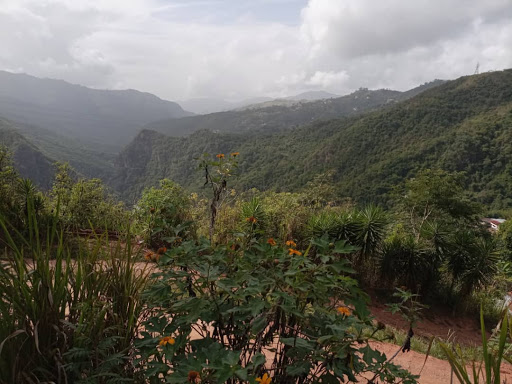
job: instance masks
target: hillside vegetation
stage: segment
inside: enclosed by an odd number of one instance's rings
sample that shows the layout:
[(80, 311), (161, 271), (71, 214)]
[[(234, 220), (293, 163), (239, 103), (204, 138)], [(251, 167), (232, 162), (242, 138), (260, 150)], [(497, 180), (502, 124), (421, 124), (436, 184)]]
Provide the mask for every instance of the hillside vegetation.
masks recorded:
[[(333, 170), (333, 178), (338, 194), (352, 198), (361, 203), (372, 201), (387, 204), (394, 186), (425, 168), (439, 168), (451, 171), (464, 171), (467, 175), (467, 189), (479, 201), (490, 207), (498, 209), (511, 207), (512, 203), (508, 193), (512, 185), (512, 69), (459, 78), (425, 91), (410, 99), (389, 107), (359, 116), (319, 122), (275, 134), (250, 132), (241, 134), (201, 131), (186, 137), (172, 137), (148, 130), (143, 130), (119, 156), (116, 162), (117, 174), (114, 183), (117, 189), (123, 191), (126, 198), (134, 198), (146, 185), (154, 185), (159, 179), (167, 177), (185, 186), (199, 188), (195, 175), (195, 159), (204, 152), (221, 153), (239, 151), (242, 155), (236, 187), (242, 189), (251, 188), (285, 190), (300, 190), (318, 174)], [(173, 126), (169, 125), (167, 130), (173, 132)]]
[[(54, 175), (53, 161), (46, 156), (34, 145), (30, 142), (22, 135), (18, 131), (12, 123), (4, 119), (0, 118), (0, 148), (8, 148), (18, 171), (21, 176), (29, 179), (42, 188), (46, 189), (50, 186)], [(4, 171), (2, 168), (0, 172)]]

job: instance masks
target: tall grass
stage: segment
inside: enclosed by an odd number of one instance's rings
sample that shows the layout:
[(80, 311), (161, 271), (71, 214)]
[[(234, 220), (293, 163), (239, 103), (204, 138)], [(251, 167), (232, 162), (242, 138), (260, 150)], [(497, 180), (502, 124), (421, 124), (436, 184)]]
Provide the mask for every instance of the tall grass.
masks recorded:
[(457, 346), (452, 348), (445, 344), (441, 343), (441, 347), (447, 358), (451, 366), (453, 372), (458, 381), (462, 384), (501, 384), (501, 366), (503, 359), (511, 363), (510, 345), (507, 346), (507, 342), (512, 335), (512, 330), (508, 313), (506, 312), (500, 324), (496, 329), (495, 339), (491, 343), (487, 336), (485, 327), (483, 310), (481, 308), (480, 315), (482, 342), (482, 360), (469, 362), (461, 353), (461, 348)]
[(130, 353), (133, 340), (136, 336), (143, 309), (139, 294), (146, 285), (148, 273), (144, 270), (136, 270), (135, 257), (128, 234), (125, 247), (119, 242), (112, 248), (106, 236), (100, 236), (81, 242), (78, 250), (72, 251), (59, 227), (58, 208), (45, 229), (41, 230), (32, 201), (28, 199), (26, 227), (23, 231), (18, 231), (0, 216), (0, 225), (5, 241), (0, 273), (0, 383), (34, 383), (45, 382), (68, 383), (84, 382), (105, 383), (129, 379), (134, 376)]

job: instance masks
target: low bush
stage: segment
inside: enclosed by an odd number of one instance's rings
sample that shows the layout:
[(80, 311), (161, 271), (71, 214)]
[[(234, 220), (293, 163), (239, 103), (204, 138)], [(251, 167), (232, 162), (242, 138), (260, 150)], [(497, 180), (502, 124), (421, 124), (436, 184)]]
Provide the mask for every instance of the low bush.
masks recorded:
[(342, 378), (354, 381), (366, 372), (375, 373), (380, 380), (388, 381), (400, 376), (403, 383), (412, 383), (416, 381), (410, 373), (386, 362), (386, 357), (370, 347), (368, 338), (363, 335), (363, 330), (373, 326), (367, 306), (367, 298), (351, 275), (353, 271), (346, 256), (358, 250), (343, 241), (332, 243), (325, 238), (315, 240), (305, 249), (298, 249), (294, 242), (289, 241), (285, 244), (272, 238), (259, 240), (252, 237), (242, 243), (212, 247), (208, 241), (190, 241), (168, 251), (159, 259), (159, 271), (153, 275), (155, 283), (149, 288), (145, 296), (150, 306), (159, 310), (144, 323), (143, 337), (137, 344), (141, 356), (140, 367), (151, 383), (167, 382), (238, 383), (269, 379), (274, 383), (287, 383), (338, 382)]

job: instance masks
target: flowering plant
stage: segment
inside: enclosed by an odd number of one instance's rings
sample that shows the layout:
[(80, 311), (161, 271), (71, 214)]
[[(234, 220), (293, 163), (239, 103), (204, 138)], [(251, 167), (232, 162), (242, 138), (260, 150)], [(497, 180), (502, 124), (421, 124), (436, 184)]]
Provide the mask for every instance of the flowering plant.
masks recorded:
[[(387, 382), (399, 376), (403, 383), (414, 383), (416, 379), (407, 372), (387, 362), (384, 355), (372, 349), (364, 331), (373, 326), (366, 304), (367, 298), (351, 275), (353, 271), (347, 257), (358, 250), (342, 241), (332, 244), (326, 237), (312, 241), (308, 248), (289, 254), (290, 244), (274, 244), (275, 240), (264, 239), (224, 246), (212, 246), (208, 240), (186, 242), (162, 255), (159, 260), (159, 270), (154, 276), (156, 283), (146, 292), (146, 297), (154, 308), (159, 308), (145, 323), (138, 346), (142, 365), (151, 382), (252, 383), (307, 383), (318, 382), (337, 383), (341, 379), (354, 381), (366, 372), (377, 373), (380, 379)], [(170, 348), (155, 348), (162, 338), (171, 335), (175, 342)]]

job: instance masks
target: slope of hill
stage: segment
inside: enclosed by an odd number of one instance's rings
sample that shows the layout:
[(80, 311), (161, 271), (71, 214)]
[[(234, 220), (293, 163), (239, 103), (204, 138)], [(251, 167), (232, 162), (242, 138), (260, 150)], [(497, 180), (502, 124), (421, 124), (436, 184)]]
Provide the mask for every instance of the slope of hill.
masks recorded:
[(0, 115), (14, 121), (42, 127), (57, 133), (80, 139), (115, 152), (131, 140), (142, 126), (152, 121), (170, 118), (177, 118), (191, 115), (175, 103), (161, 99), (151, 94), (132, 90), (117, 91), (92, 89), (58, 80), (42, 79), (23, 74), (15, 74), (0, 70)]
[(168, 135), (179, 136), (190, 134), (196, 131), (205, 129), (217, 132), (249, 132), (274, 133), (289, 129), (315, 121), (356, 115), (388, 105), (391, 105), (415, 95), (426, 89), (439, 85), (442, 81), (436, 81), (416, 88), (407, 92), (403, 92), (388, 90), (379, 90), (373, 91), (365, 89), (361, 89), (349, 95), (337, 98), (312, 101), (278, 100), (252, 105), (242, 110), (222, 112), (212, 114), (195, 116), (178, 119), (163, 120), (149, 124), (144, 128), (158, 131)]
[(113, 162), (115, 158), (114, 154), (97, 150), (92, 146), (81, 143), (79, 140), (58, 134), (49, 130), (31, 125), (16, 123), (14, 128), (41, 151), (45, 156), (55, 161), (69, 163), (74, 170), (85, 177), (94, 178), (99, 178), (107, 180), (112, 176), (114, 171)]
[(156, 132), (144, 131), (121, 153), (117, 160), (118, 171), (114, 183), (118, 190), (125, 191), (125, 198), (133, 198), (145, 186), (154, 184), (165, 176), (191, 188), (199, 188), (201, 176), (194, 173), (196, 157), (204, 152), (214, 153), (236, 151), (241, 153), (240, 173), (235, 182), (236, 186), (243, 189), (255, 187), (261, 189), (300, 190), (316, 175), (327, 170), (334, 170), (337, 189), (340, 196), (349, 196), (360, 202), (374, 201), (387, 204), (391, 188), (423, 168), (438, 167), (452, 171), (465, 171), (468, 179), (468, 188), (478, 200), (496, 209), (512, 207), (512, 75), (512, 69), (459, 78), (428, 90), (404, 102), (360, 116), (320, 122), (276, 134), (224, 134), (202, 131), (186, 137), (167, 137)]
[(31, 179), (37, 185), (44, 189), (49, 188), (53, 179), (54, 172), (53, 161), (44, 155), (36, 146), (31, 143), (24, 137), (19, 132), (12, 123), (4, 119), (0, 118), (0, 146), (7, 148), (11, 152), (14, 165), (22, 177)]

